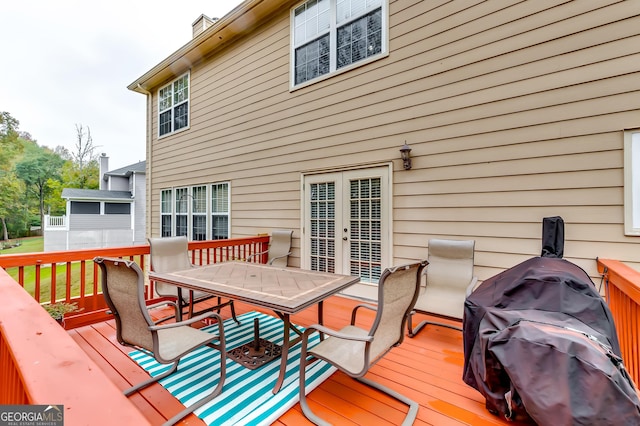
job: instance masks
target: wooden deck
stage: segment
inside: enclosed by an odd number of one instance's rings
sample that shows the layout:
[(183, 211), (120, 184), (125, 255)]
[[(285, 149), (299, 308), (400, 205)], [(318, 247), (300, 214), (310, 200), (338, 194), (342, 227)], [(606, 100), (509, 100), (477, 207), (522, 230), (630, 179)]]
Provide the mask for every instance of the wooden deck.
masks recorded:
[[(394, 349), (372, 368), (367, 377), (381, 382), (419, 402), (420, 408), (415, 424), (444, 426), (463, 425), (514, 425), (491, 414), (485, 409), (484, 399), (480, 394), (462, 381), (463, 355), (462, 333), (444, 327), (428, 326), (417, 337), (405, 339), (402, 345)], [(400, 424), (406, 410), (403, 405), (360, 384), (341, 372), (337, 372), (312, 392), (308, 398), (310, 404), (316, 413), (336, 425), (389, 425)], [(116, 341), (114, 320), (70, 330), (70, 334), (80, 346), (121, 390), (149, 376), (125, 354), (131, 350), (120, 345)], [(152, 424), (160, 424), (183, 408), (180, 403), (157, 383), (129, 398)], [(340, 297), (332, 297), (325, 302), (325, 324), (333, 329), (348, 324), (352, 307), (360, 302)], [(311, 424), (301, 413), (299, 403), (277, 420), (274, 425), (302, 425)], [(312, 308), (292, 317), (292, 322), (305, 326), (317, 322), (316, 308)], [(202, 421), (194, 415), (190, 415), (179, 424), (204, 425)], [(238, 315), (258, 308), (241, 303), (235, 303)], [(365, 321), (371, 321), (374, 317), (363, 310), (360, 325), (366, 325)], [(231, 315), (226, 307), (221, 314), (226, 317)]]

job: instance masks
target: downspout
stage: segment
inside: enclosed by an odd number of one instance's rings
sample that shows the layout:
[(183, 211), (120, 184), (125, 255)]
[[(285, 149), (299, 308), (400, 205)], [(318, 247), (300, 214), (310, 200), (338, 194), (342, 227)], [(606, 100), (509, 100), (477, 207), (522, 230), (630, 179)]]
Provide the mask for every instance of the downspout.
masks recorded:
[[(145, 89), (138, 83), (137, 86), (138, 90), (147, 96), (146, 119), (146, 199), (145, 201), (146, 205), (147, 219), (146, 217), (145, 231), (146, 237), (151, 237), (152, 215), (151, 201), (152, 161), (152, 102), (153, 98), (151, 93)], [(146, 226), (147, 223), (150, 226)]]

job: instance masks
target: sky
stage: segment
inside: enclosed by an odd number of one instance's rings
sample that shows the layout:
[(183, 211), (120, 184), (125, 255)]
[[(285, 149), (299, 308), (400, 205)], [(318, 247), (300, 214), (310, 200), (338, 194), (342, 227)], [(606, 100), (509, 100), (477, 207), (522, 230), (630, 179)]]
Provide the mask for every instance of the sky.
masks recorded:
[(145, 160), (146, 96), (129, 90), (127, 86), (191, 40), (193, 22), (202, 14), (212, 18), (221, 18), (240, 4), (242, 0), (189, 0), (177, 1), (155, 0), (113, 0), (105, 1), (83, 0), (21, 0), (3, 2), (0, 12), (0, 38), (2, 45), (0, 60), (0, 111), (5, 111), (19, 121), (19, 131), (26, 132), (40, 145), (52, 148), (63, 146), (73, 152), (77, 141), (76, 124), (90, 131), (96, 154), (105, 153), (109, 158), (109, 169), (112, 170)]

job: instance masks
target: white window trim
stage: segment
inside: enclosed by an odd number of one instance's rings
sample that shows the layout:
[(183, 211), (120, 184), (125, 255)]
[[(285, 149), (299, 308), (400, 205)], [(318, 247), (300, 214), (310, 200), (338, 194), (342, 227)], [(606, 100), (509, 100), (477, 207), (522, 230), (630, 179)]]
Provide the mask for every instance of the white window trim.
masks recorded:
[(640, 129), (633, 129), (624, 131), (624, 225), (625, 235), (632, 236), (640, 236)]
[[(163, 86), (157, 90), (157, 113), (156, 117), (157, 121), (156, 131), (158, 139), (164, 138), (189, 129), (190, 128), (191, 112), (191, 84), (190, 71), (182, 74)], [(169, 109), (161, 110), (160, 107), (160, 91), (168, 87), (172, 86), (171, 96), (173, 97), (174, 94), (173, 89), (173, 84), (187, 75), (188, 87), (188, 95), (186, 99), (178, 105), (181, 105), (187, 102), (187, 125), (177, 130), (174, 129), (174, 113), (176, 106), (173, 102)], [(171, 119), (171, 129), (169, 132), (162, 135), (160, 133), (160, 118), (161, 114), (169, 110), (172, 110)]]
[(295, 39), (295, 10), (309, 0), (305, 0), (297, 4), (291, 8), (290, 13), (290, 84), (289, 91), (291, 92), (325, 80), (387, 57), (389, 56), (389, 13), (388, 0), (382, 0), (381, 9), (382, 7), (382, 51), (376, 55), (353, 63), (339, 69), (335, 69), (336, 55), (335, 49), (336, 41), (336, 0), (330, 0), (331, 3), (330, 8), (331, 13), (330, 22), (330, 42), (332, 47), (330, 51), (331, 62), (330, 69), (328, 73), (296, 85), (295, 82), (295, 52), (296, 48)]

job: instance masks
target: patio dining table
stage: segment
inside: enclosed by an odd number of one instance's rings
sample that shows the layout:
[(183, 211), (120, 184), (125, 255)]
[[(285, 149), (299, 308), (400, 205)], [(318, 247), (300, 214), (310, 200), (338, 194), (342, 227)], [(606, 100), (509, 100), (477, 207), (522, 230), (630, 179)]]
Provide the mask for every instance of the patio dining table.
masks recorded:
[[(273, 390), (274, 395), (281, 389), (285, 377), (289, 348), (301, 341), (301, 332), (290, 321), (290, 315), (297, 313), (313, 305), (318, 304), (318, 323), (323, 324), (323, 300), (358, 282), (360, 277), (313, 271), (289, 267), (278, 267), (255, 263), (232, 261), (202, 266), (185, 270), (161, 273), (149, 271), (149, 279), (178, 286), (179, 292), (184, 289), (204, 292), (273, 310), (284, 322), (284, 335), (280, 358), (281, 358), (279, 374)], [(291, 340), (290, 330), (299, 335)]]

